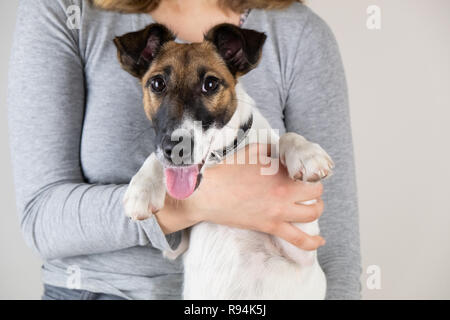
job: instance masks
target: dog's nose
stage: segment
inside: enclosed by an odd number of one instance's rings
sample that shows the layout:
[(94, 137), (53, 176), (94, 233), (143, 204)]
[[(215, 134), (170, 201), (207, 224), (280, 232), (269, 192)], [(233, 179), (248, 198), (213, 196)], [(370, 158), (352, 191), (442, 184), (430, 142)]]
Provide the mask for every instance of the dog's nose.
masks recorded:
[(193, 140), (189, 137), (183, 137), (178, 140), (172, 140), (170, 136), (164, 136), (162, 143), (162, 148), (165, 158), (175, 164), (191, 164), (191, 159)]

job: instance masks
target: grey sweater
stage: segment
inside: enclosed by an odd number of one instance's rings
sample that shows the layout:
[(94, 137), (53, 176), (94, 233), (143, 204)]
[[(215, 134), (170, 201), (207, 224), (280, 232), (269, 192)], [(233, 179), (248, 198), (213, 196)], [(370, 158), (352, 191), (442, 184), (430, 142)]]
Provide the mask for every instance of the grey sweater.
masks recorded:
[[(179, 232), (165, 236), (154, 218), (140, 222), (134, 222), (125, 217), (121, 201), (129, 181), (153, 150), (154, 132), (143, 111), (141, 87), (136, 80), (120, 68), (112, 40), (115, 36), (140, 29), (152, 22), (150, 15), (130, 15), (93, 10), (84, 0), (21, 0), (9, 73), (9, 124), (18, 212), (25, 240), (43, 259), (43, 282), (64, 287), (79, 274), (81, 289), (112, 294), (131, 299), (180, 299), (183, 270), (181, 260), (169, 261), (162, 257), (162, 250), (176, 247), (180, 237)], [(308, 8), (298, 3), (283, 11), (252, 10), (243, 27), (265, 32), (268, 36), (260, 66), (242, 79), (242, 83), (262, 113), (275, 129), (300, 133), (310, 140), (321, 144), (336, 162), (335, 176), (325, 182), (325, 211), (320, 220), (321, 231), (328, 243), (319, 250), (319, 260), (327, 276), (329, 299), (360, 298), (360, 259), (356, 188), (346, 83), (342, 64), (335, 38), (326, 24)], [(68, 29), (66, 9), (75, 4), (81, 9), (80, 29)], [(72, 276), (70, 270), (81, 271)]]

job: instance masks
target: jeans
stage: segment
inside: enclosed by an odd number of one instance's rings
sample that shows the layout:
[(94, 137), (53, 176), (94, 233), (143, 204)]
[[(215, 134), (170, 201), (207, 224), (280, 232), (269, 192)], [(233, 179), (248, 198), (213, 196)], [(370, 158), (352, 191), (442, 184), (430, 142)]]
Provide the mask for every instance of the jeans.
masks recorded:
[(124, 298), (113, 295), (100, 293), (96, 293), (84, 290), (69, 289), (67, 288), (53, 286), (44, 284), (44, 292), (41, 300), (125, 300)]

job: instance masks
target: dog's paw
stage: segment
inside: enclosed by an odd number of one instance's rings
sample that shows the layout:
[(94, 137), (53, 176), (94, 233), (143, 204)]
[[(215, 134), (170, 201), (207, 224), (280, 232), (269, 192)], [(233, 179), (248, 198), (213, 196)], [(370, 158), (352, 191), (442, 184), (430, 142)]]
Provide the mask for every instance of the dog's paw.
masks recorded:
[(164, 206), (165, 194), (165, 189), (164, 185), (152, 184), (147, 181), (143, 182), (138, 179), (133, 178), (124, 196), (123, 201), (126, 215), (134, 220), (144, 220), (150, 218), (153, 213), (157, 213)]
[(309, 142), (306, 139), (299, 135), (294, 133), (287, 133), (280, 138), (280, 158), (282, 162), (286, 167), (291, 178), (297, 180), (312, 182), (316, 182), (331, 175), (334, 164), (330, 157), (318, 144)]

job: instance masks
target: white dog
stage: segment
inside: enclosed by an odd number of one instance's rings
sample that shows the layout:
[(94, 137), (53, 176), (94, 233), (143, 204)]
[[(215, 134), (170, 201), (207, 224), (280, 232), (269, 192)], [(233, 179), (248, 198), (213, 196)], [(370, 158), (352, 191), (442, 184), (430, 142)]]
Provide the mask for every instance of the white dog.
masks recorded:
[[(324, 178), (331, 173), (333, 162), (321, 147), (294, 133), (287, 133), (280, 138), (254, 105), (253, 101), (239, 83), (238, 78), (255, 67), (260, 59), (263, 44), (266, 38), (264, 34), (251, 30), (241, 29), (229, 24), (222, 24), (209, 31), (203, 43), (189, 44), (175, 44), (173, 35), (164, 25), (152, 24), (143, 30), (115, 38), (119, 59), (124, 69), (140, 79), (143, 87), (145, 111), (154, 125), (157, 136), (157, 151), (149, 157), (131, 181), (124, 199), (126, 214), (134, 219), (145, 219), (164, 206), (166, 191), (174, 198), (182, 200), (190, 196), (200, 185), (203, 169), (221, 162), (223, 158), (250, 143), (262, 143), (280, 146), (276, 157), (286, 166), (290, 178), (313, 182)], [(317, 260), (316, 251), (304, 251), (281, 239), (264, 233), (227, 227), (210, 223), (200, 223), (184, 234), (182, 242), (176, 252), (165, 252), (166, 256), (173, 259), (184, 252), (184, 299), (324, 299), (326, 290), (325, 276)], [(317, 222), (295, 225), (308, 234), (317, 235), (319, 230)]]

